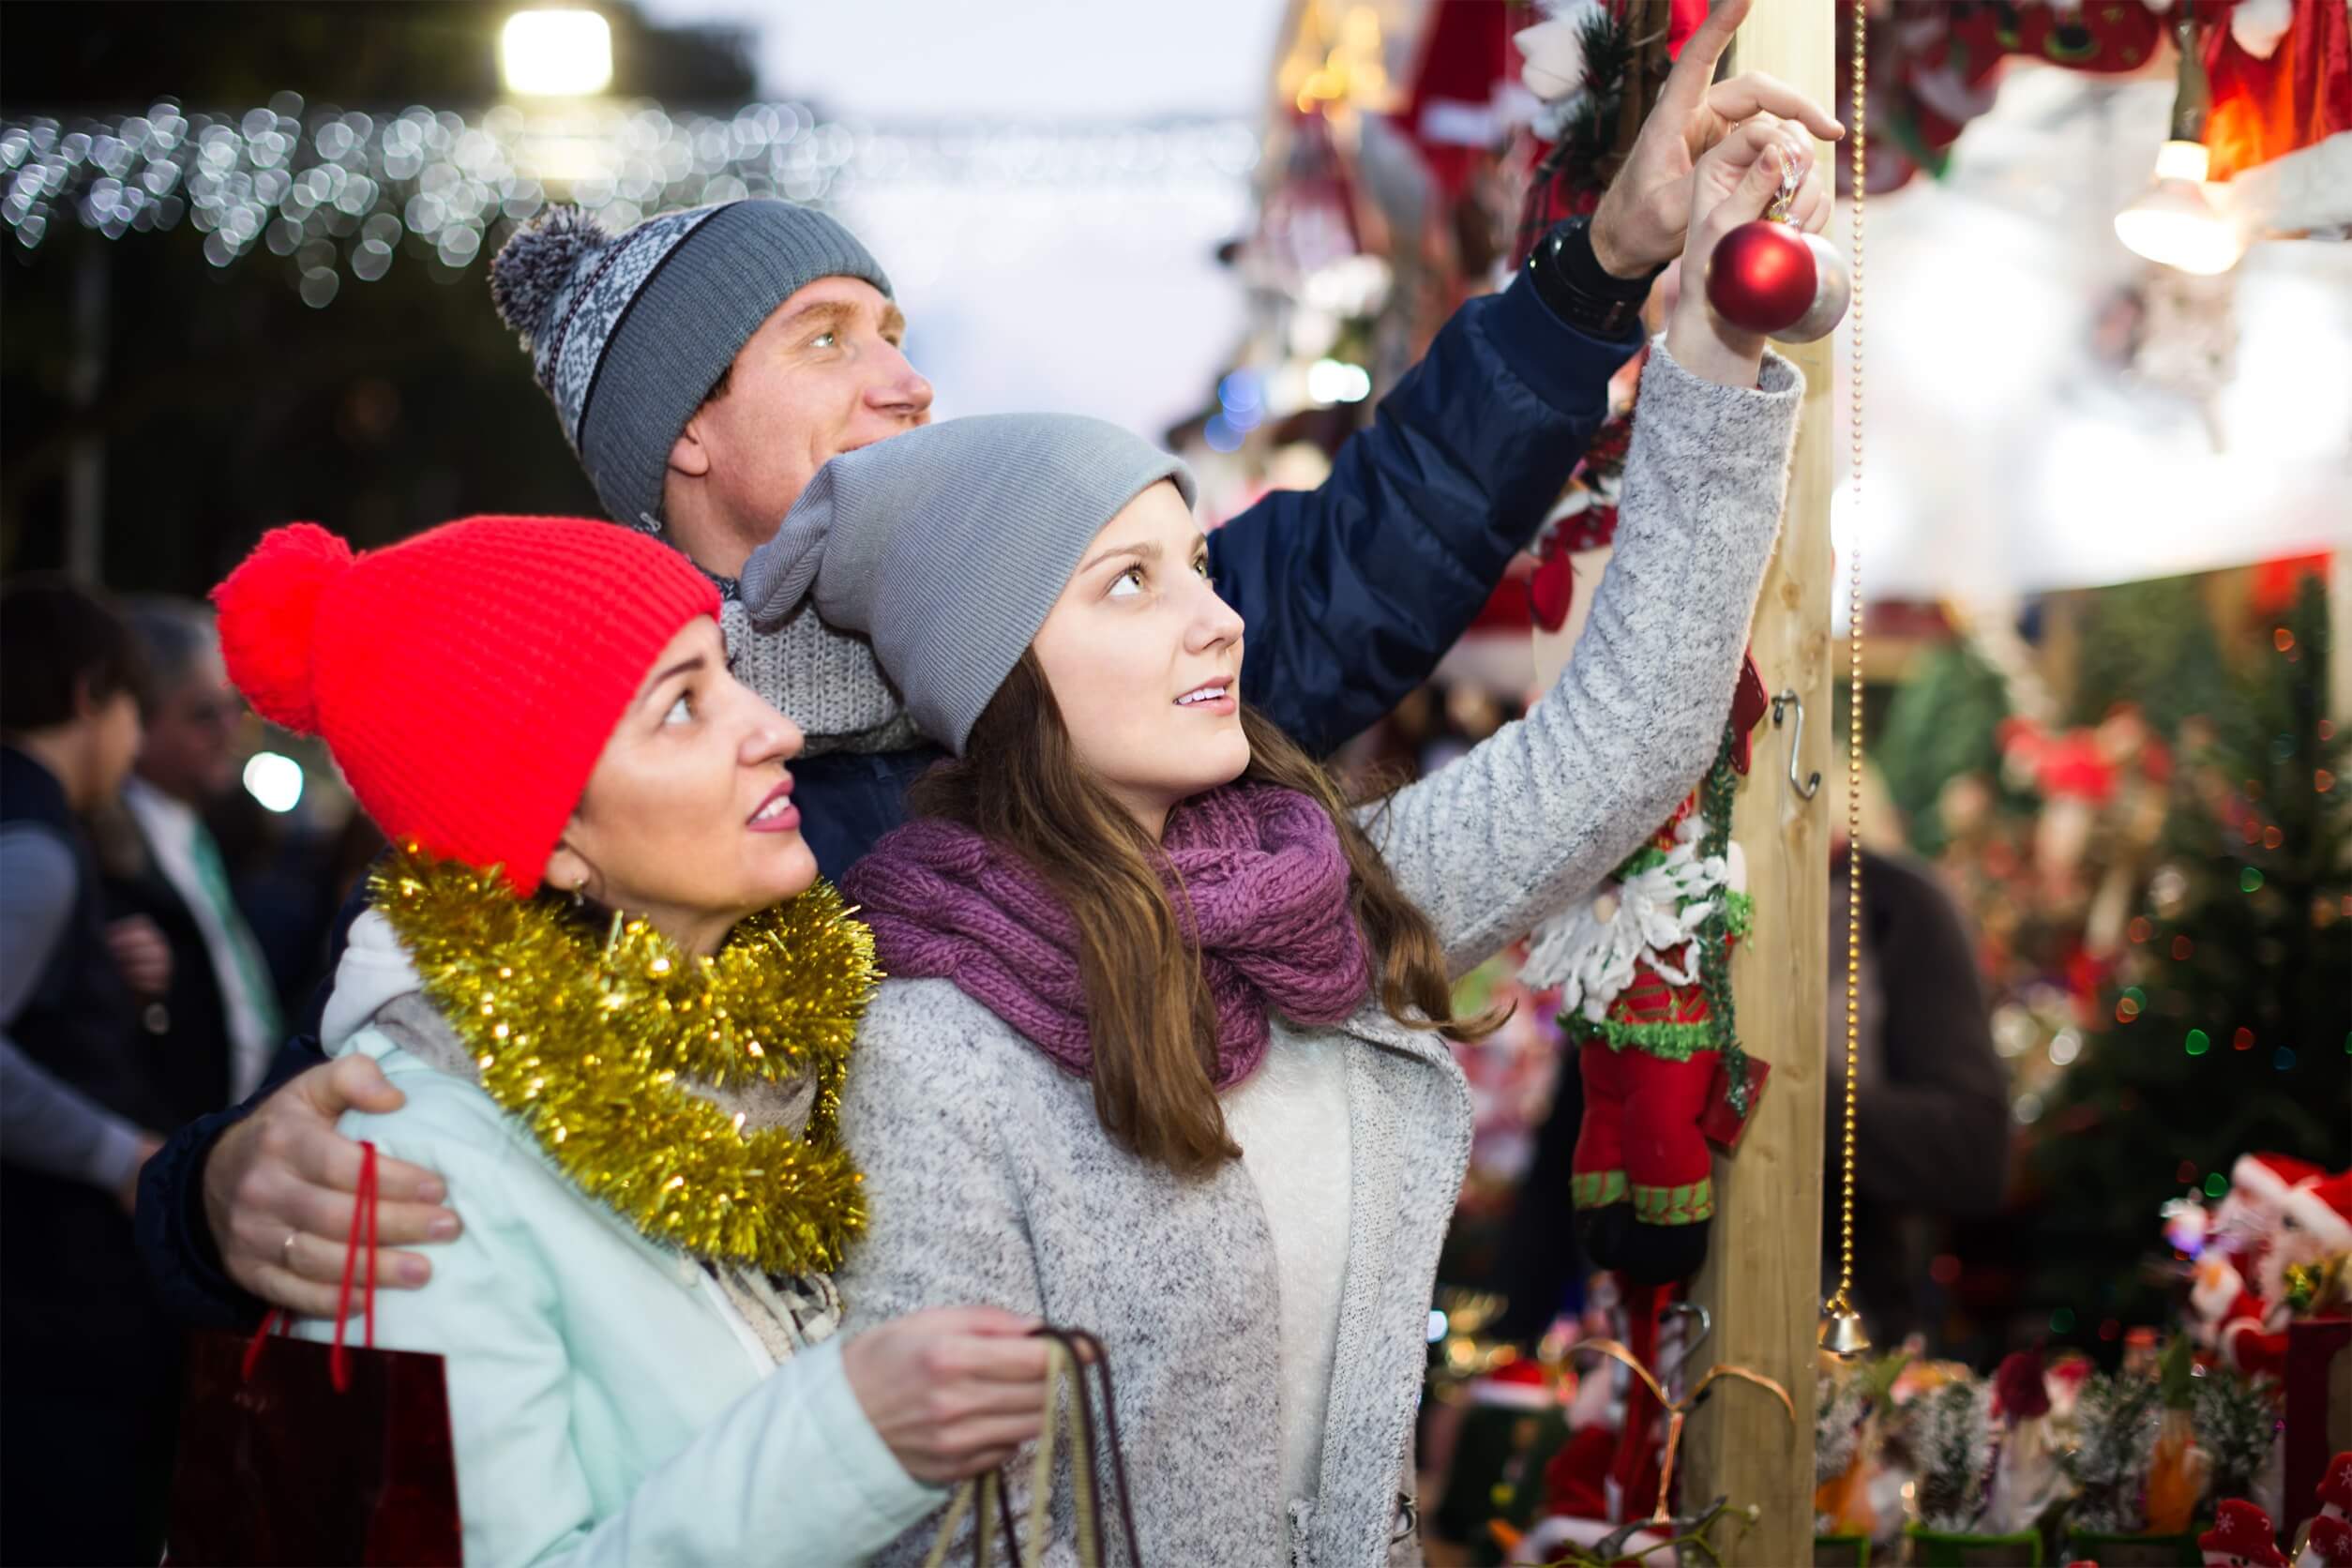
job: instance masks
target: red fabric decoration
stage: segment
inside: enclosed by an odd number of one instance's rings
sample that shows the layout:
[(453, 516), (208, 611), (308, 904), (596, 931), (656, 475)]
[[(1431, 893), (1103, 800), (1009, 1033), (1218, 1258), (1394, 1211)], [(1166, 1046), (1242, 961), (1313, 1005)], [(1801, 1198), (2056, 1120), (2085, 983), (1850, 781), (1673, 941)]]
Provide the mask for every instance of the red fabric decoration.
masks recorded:
[[(1572, 1158), (1572, 1188), (1587, 1251), (1597, 1263), (1651, 1282), (1685, 1278), (1702, 1259), (1713, 1211), (1711, 1143), (1727, 1149), (1736, 1144), (1766, 1077), (1761, 1063), (1724, 1048), (1726, 1039), (1698, 975), (1686, 985), (1671, 982), (1647, 961), (1636, 960), (1631, 980), (1606, 1007), (1607, 1025), (1621, 1032), (1616, 1043), (1579, 1014), (1564, 1015), (1563, 1024), (1575, 1043), (1587, 1102)], [(1747, 735), (1770, 705), (1753, 659), (1744, 659), (1729, 722), (1735, 737), (1731, 761), (1743, 774), (1748, 761)], [(1670, 852), (1679, 843), (1676, 830), (1698, 807), (1695, 790), (1652, 837), (1651, 846)], [(1736, 1059), (1747, 1063), (1740, 1087), (1747, 1108), (1734, 1108), (1729, 1064)], [(1662, 960), (1674, 969), (1691, 970), (1696, 956), (1689, 945)]]
[[(2074, 69), (2108, 74), (2136, 71), (2159, 52), (2169, 23), (2137, 0), (2100, 0), (2061, 8), (2038, 0), (1952, 0), (1944, 5), (1899, 5), (1875, 21), (1870, 32), (1868, 191), (1875, 193), (1900, 188), (1922, 168), (1939, 176), (1950, 148), (1968, 121), (1990, 109), (2002, 60), (2020, 53)], [(1839, 81), (1850, 74), (1851, 0), (1841, 0), (1837, 26)], [(1849, 193), (1849, 160), (1835, 158), (1841, 194)], [(1842, 94), (1837, 106), (1841, 118), (1850, 111)]]
[(451, 523), (365, 555), (312, 524), (275, 529), (214, 593), (227, 672), (260, 711), (289, 729), (324, 736), (358, 800), (387, 837), (482, 869), (499, 866), (517, 893), (532, 894), (614, 727), (659, 653), (688, 622), (719, 612), (718, 591), (684, 556), (646, 536), (606, 522), (553, 518), (483, 517)]
[(2304, 577), (2325, 578), (2332, 557), (2323, 552), (2266, 562), (2255, 567), (2249, 606), (2259, 616), (2279, 616), (2293, 607)]
[(2218, 181), (2352, 128), (2352, 23), (2343, 0), (2293, 0), (2292, 23), (2269, 59), (2257, 59), (2239, 47), (2226, 23), (2212, 25), (2205, 38), (2205, 62), (2212, 98), (2204, 139), (2210, 154), (2210, 179)]
[(2046, 1415), (2050, 1410), (2043, 1360), (2039, 1351), (2029, 1350), (2010, 1353), (1999, 1364), (1995, 1375), (1995, 1398), (1999, 1415), (2012, 1423)]
[(1458, 196), (1473, 172), (1502, 137), (1494, 111), (1498, 88), (1517, 80), (1519, 60), (1509, 36), (1522, 23), (1522, 12), (1491, 0), (1440, 0), (1427, 22), (1407, 104), (1398, 124), (1413, 143), (1447, 199)]

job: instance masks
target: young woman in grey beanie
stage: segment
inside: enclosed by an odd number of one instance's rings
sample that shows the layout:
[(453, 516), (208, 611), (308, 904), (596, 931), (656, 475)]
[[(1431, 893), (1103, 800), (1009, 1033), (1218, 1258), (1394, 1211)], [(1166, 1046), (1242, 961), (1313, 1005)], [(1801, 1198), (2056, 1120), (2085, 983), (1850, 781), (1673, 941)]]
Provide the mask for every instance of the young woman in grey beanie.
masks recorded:
[[(1470, 1142), (1471, 1101), (1449, 1044), (1492, 1026), (1453, 1013), (1450, 982), (1600, 882), (1687, 791), (1712, 755), (1780, 511), (1802, 378), (1755, 339), (1714, 320), (1691, 288), (1646, 369), (1616, 551), (1576, 661), (1531, 712), (1451, 767), (1380, 801), (1350, 807), (1320, 768), (1239, 700), (1244, 626), (1211, 586), (1184, 466), (1114, 426), (1069, 415), (1005, 415), (934, 425), (829, 462), (742, 579), (755, 621), (813, 602), (828, 623), (867, 632), (921, 728), (955, 755), (915, 787), (914, 816), (849, 876), (886, 971), (843, 1100), (843, 1131), (866, 1168), (872, 1232), (841, 1278), (852, 1320), (873, 1322), (938, 1304), (981, 1301), (1097, 1332), (1115, 1371), (1144, 1558), (1158, 1563), (1364, 1565), (1417, 1558), (1409, 1456), (1434, 1269)], [(1812, 157), (1802, 132), (1761, 116), (1698, 163), (1684, 266), (1700, 267), (1722, 234), (1761, 212), (1788, 162)], [(1066, 1478), (1052, 1502), (1058, 1559), (1075, 1531)], [(920, 1560), (934, 1526), (903, 1536), (883, 1560)]]

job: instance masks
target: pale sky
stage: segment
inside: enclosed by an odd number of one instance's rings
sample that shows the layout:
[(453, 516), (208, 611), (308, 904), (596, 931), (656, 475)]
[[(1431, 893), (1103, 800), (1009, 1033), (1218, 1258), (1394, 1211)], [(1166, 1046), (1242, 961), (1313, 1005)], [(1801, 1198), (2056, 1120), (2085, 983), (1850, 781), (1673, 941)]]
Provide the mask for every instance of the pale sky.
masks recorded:
[[(1243, 325), (1243, 293), (1212, 253), (1245, 223), (1250, 206), (1244, 178), (1111, 189), (1013, 187), (862, 190), (840, 212), (889, 271), (911, 323), (909, 351), (938, 389), (940, 415), (1046, 408), (1094, 414), (1151, 435), (1205, 403)], [(1277, 0), (643, 0), (644, 14), (662, 23), (730, 22), (755, 25), (762, 94), (808, 101), (846, 119), (899, 124), (957, 118), (1093, 126), (1172, 114), (1233, 116), (1259, 129), (1284, 4)]]

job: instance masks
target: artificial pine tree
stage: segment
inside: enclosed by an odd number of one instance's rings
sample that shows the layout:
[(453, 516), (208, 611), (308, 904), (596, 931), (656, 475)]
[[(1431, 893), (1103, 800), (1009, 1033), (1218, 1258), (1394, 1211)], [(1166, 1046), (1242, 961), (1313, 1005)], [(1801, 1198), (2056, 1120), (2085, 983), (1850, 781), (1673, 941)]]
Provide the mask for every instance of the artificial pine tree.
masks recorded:
[[(2175, 1288), (2140, 1265), (2161, 1244), (2155, 1216), (2164, 1201), (2193, 1183), (2217, 1198), (2232, 1159), (2248, 1150), (2275, 1149), (2337, 1168), (2352, 1153), (2352, 793), (2344, 734), (2329, 723), (2327, 602), (2319, 580), (2306, 576), (2289, 611), (2257, 630), (2247, 671), (2200, 652), (2186, 669), (2170, 660), (2143, 673), (2162, 680), (2148, 689), (2127, 686), (2110, 659), (2096, 671), (2104, 694), (2133, 696), (2173, 746), (2175, 768), (2160, 853), (2102, 1003), (2103, 1018), (2036, 1126), (2030, 1168), (2039, 1206), (2028, 1291), (2061, 1337), (2086, 1338), (2117, 1326), (2170, 1320)], [(2180, 641), (2208, 637), (2202, 610), (2184, 600)], [(2194, 705), (2180, 700), (2183, 682), (2199, 686)]]
[(2066, 1455), (2063, 1465), (2078, 1494), (2069, 1515), (2070, 1527), (2078, 1531), (2118, 1535), (2136, 1533), (2146, 1526), (2143, 1494), (2162, 1417), (2160, 1388), (2154, 1378), (2128, 1372), (2095, 1375), (2085, 1383), (2076, 1409), (2079, 1445)]
[(1991, 1385), (1962, 1380), (1949, 1383), (1914, 1401), (1907, 1423), (1907, 1445), (1916, 1468), (1915, 1500), (1922, 1528), (1939, 1532), (1966, 1532), (1975, 1528), (1984, 1507), (1986, 1484), (1992, 1463), (1992, 1436), (1989, 1410)]
[(2208, 1492), (2212, 1499), (2251, 1497), (2256, 1478), (2270, 1455), (2279, 1418), (2274, 1391), (2216, 1367), (2196, 1380), (2194, 1408), (2197, 1441), (2212, 1459)]

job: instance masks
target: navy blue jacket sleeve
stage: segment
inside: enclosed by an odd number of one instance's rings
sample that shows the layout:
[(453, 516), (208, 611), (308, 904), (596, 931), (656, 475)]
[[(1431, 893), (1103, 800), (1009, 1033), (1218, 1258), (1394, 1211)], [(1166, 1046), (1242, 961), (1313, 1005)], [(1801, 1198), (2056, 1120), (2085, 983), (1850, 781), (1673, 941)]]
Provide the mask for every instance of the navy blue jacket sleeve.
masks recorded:
[(258, 1322), (266, 1306), (230, 1279), (221, 1263), (204, 1205), (203, 1182), (206, 1161), (220, 1138), (291, 1078), (325, 1060), (317, 1036), (327, 995), (354, 921), (366, 908), (367, 877), (359, 879), (336, 920), (331, 938), (328, 978), (318, 986), (299, 1033), (281, 1046), (263, 1084), (242, 1104), (204, 1117), (176, 1130), (142, 1170), (134, 1224), (135, 1244), (166, 1310), (192, 1326), (247, 1329)]
[(1468, 301), (1440, 330), (1426, 354), (1378, 406), (1374, 425), (1349, 438), (1319, 490), (1271, 493), (1210, 535), (1211, 565), (1218, 589), (1247, 623), (1243, 695), (1313, 754), (1324, 754), (1380, 718), (1422, 682), (1482, 609), (1515, 553), (1529, 543), (1607, 412), (1607, 382), (1642, 343), (1638, 329), (1622, 341), (1600, 341), (1565, 324), (1540, 297), (1523, 271), (1503, 293)]

